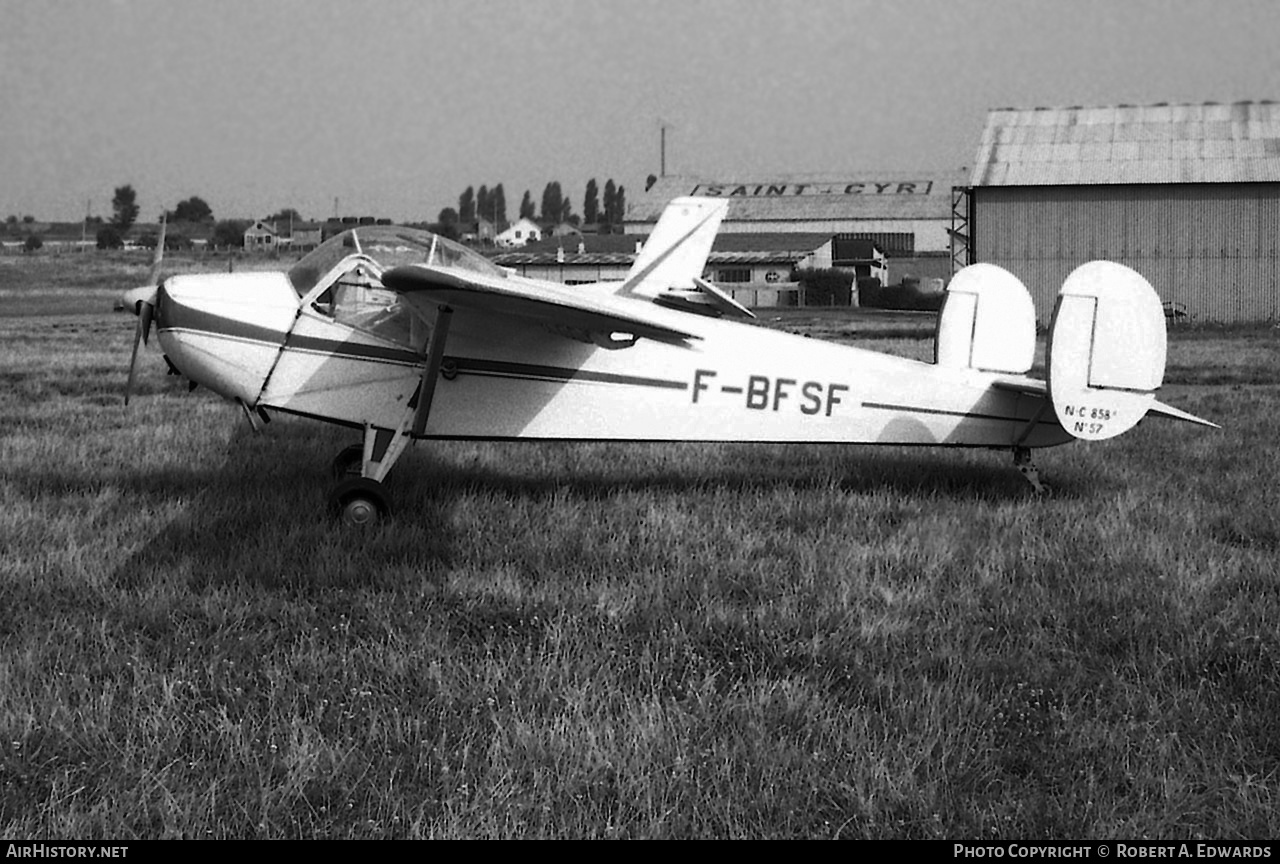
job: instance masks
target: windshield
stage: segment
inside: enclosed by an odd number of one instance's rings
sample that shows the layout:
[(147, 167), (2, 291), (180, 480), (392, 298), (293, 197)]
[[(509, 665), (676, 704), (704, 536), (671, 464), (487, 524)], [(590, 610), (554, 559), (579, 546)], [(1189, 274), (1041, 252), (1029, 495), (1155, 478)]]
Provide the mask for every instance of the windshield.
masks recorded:
[(472, 249), (424, 230), (395, 226), (362, 226), (347, 230), (327, 240), (300, 260), (287, 274), (300, 297), (308, 293), (345, 258), (361, 252), (373, 259), (382, 271), (406, 264), (425, 264), (464, 269), (487, 276), (505, 278), (506, 272)]

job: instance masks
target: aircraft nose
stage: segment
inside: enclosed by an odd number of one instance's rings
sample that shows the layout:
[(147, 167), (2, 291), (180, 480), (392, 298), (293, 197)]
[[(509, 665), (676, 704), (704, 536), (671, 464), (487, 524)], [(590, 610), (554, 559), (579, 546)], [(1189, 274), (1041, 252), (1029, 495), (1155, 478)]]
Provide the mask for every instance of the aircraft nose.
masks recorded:
[(156, 317), (161, 343), (172, 363), (189, 379), (221, 395), (254, 406), (297, 312), (298, 299), (284, 273), (250, 273), (242, 274), (211, 274), (169, 277), (160, 288), (157, 297)]

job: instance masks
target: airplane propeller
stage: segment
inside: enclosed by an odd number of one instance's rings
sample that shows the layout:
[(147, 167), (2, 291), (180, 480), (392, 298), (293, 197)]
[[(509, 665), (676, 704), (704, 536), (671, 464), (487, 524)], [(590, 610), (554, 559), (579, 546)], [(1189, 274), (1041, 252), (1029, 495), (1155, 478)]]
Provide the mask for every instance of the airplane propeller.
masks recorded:
[(159, 233), (146, 285), (127, 291), (123, 297), (126, 308), (133, 310), (138, 317), (124, 401), (128, 406), (134, 383), (139, 344), (147, 344), (161, 285), (160, 270), (163, 259), (167, 220), (162, 216)]

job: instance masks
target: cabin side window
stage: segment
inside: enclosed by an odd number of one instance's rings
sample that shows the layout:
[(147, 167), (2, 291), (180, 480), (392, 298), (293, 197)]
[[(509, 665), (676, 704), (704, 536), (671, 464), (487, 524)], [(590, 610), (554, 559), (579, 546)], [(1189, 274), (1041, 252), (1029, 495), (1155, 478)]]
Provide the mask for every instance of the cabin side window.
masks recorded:
[(311, 304), (315, 311), (332, 318), (337, 322), (420, 351), (425, 344), (429, 328), (398, 294), (382, 287), (379, 277), (367, 262), (359, 262), (346, 271)]

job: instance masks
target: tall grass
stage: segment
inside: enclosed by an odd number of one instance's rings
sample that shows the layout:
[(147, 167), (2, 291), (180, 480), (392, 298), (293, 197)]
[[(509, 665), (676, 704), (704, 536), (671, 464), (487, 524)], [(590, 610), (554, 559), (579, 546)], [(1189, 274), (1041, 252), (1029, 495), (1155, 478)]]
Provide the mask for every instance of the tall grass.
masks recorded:
[[(254, 436), (234, 408), (165, 377), (152, 347), (133, 408), (120, 406), (133, 318), (107, 315), (0, 318), (0, 837), (44, 838), (217, 837), (646, 837), (1247, 838), (1280, 834), (1280, 613), (1277, 448), (1270, 424), (1280, 405), (1273, 350), (1258, 330), (1173, 335), (1168, 400), (1224, 424), (1221, 432), (1153, 420), (1115, 441), (1043, 451), (1039, 465), (1057, 494), (1036, 500), (1002, 454), (885, 447), (436, 443), (419, 445), (391, 475), (397, 519), (368, 535), (342, 530), (323, 515), (328, 461), (347, 433), (282, 417)], [(891, 333), (873, 345), (927, 356), (927, 337)]]

